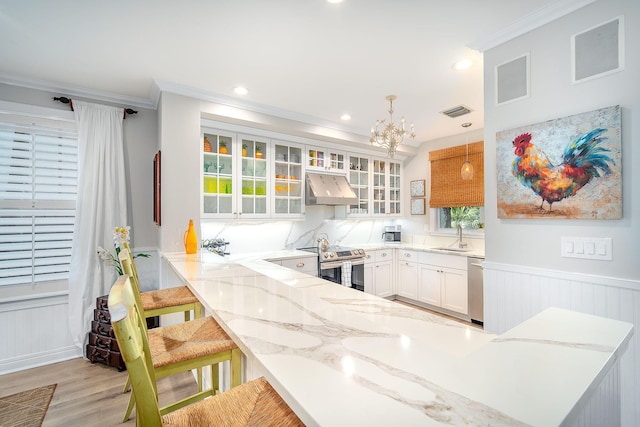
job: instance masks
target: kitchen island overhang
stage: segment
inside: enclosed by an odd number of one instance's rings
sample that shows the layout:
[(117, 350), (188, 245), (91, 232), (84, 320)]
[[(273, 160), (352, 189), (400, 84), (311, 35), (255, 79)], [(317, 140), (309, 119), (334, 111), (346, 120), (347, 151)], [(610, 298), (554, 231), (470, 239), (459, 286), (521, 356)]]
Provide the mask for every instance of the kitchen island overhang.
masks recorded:
[(206, 253), (191, 255), (171, 253), (162, 255), (200, 299), (206, 308), (237, 343), (253, 368), (251, 373), (264, 375), (307, 425), (570, 425), (574, 424), (597, 387), (607, 376), (617, 374), (616, 364), (624, 352), (633, 332), (632, 324), (551, 307), (498, 337), (475, 328), (269, 263), (256, 256), (230, 260)]

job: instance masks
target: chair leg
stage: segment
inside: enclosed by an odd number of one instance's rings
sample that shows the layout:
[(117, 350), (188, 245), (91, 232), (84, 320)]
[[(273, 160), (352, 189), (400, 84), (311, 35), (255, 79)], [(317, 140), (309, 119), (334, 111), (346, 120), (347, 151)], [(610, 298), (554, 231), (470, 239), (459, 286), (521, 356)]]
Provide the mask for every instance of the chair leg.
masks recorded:
[[(125, 415), (123, 419), (123, 423), (127, 422), (129, 419), (133, 409), (135, 401), (134, 392), (132, 391), (127, 409)], [(138, 417), (136, 415), (136, 421)]]
[(201, 392), (203, 391), (204, 385), (203, 371), (201, 367), (197, 368), (196, 369), (196, 374), (198, 386), (198, 391)]
[(236, 348), (230, 351), (232, 351), (230, 363), (231, 367), (230, 380), (230, 387), (234, 387), (241, 384), (242, 377), (241, 362), (242, 358), (242, 354), (239, 348)]
[(131, 390), (131, 383), (130, 378), (131, 377), (127, 376), (127, 380), (123, 389), (122, 393), (126, 393)]
[(211, 394), (214, 395), (219, 393), (220, 391), (220, 369), (221, 363), (216, 363), (218, 364), (213, 364), (210, 366), (211, 374)]
[(194, 309), (194, 319), (197, 319), (203, 317), (203, 309), (202, 304), (198, 302), (198, 303), (195, 304)]

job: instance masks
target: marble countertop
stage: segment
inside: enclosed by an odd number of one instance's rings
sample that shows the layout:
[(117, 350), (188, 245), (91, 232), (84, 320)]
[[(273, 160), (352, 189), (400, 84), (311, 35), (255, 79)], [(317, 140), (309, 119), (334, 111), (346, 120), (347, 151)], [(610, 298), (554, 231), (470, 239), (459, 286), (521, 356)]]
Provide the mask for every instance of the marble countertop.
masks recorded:
[(474, 327), (440, 317), (264, 261), (257, 254), (233, 260), (208, 253), (194, 254), (171, 253), (163, 255), (235, 341), (308, 426), (357, 426), (524, 425), (555, 426), (572, 420), (599, 381), (622, 355), (632, 334), (632, 324), (554, 308), (548, 309), (501, 336), (495, 336)]

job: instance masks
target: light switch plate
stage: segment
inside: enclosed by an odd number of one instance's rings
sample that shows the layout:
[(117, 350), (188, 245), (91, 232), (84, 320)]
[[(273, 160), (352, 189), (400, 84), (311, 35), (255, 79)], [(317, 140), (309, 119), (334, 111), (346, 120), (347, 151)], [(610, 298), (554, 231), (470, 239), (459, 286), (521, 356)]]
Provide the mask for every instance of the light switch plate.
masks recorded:
[(589, 259), (602, 260), (612, 260), (612, 238), (569, 237), (561, 236), (561, 256), (564, 257)]

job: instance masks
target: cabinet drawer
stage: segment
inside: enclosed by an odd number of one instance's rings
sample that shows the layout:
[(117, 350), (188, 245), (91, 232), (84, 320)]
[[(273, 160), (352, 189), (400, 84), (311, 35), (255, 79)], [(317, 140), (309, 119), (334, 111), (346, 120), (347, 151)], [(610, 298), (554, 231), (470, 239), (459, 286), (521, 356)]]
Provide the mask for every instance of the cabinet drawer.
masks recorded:
[(407, 250), (401, 249), (399, 252), (399, 261), (414, 262), (418, 262), (418, 255), (417, 251)]
[(375, 261), (378, 262), (385, 261), (389, 261), (393, 259), (393, 249), (383, 249), (381, 250), (377, 250), (375, 256)]
[(421, 264), (427, 264), (458, 269), (467, 271), (467, 257), (464, 256), (443, 254), (427, 252), (419, 252), (418, 257), (418, 262)]
[(300, 271), (310, 274), (316, 275), (318, 271), (317, 258), (312, 256), (313, 257), (296, 258), (284, 259), (280, 262), (282, 266), (293, 270)]

